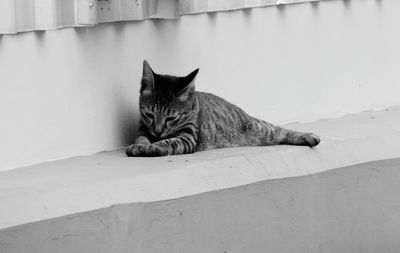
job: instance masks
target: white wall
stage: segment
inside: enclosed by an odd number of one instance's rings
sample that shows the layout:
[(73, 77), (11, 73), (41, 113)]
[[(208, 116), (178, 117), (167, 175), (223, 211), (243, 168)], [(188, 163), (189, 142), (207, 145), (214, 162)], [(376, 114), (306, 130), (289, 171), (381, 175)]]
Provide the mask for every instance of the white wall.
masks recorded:
[(138, 91), (142, 60), (146, 58), (157, 72), (185, 75), (196, 67), (200, 68), (197, 84), (198, 89), (215, 93), (237, 104), (253, 115), (280, 124), (296, 121), (308, 121), (372, 109), (377, 109), (400, 103), (399, 67), (400, 63), (400, 14), (400, 0), (364, 0), (342, 1), (322, 1), (318, 4), (299, 4), (279, 8), (271, 7), (239, 11), (185, 16), (178, 20), (149, 20), (141, 22), (117, 23), (88, 28), (71, 29), (0, 36), (0, 170), (63, 157), (91, 153), (124, 145), (132, 141), (137, 120)]

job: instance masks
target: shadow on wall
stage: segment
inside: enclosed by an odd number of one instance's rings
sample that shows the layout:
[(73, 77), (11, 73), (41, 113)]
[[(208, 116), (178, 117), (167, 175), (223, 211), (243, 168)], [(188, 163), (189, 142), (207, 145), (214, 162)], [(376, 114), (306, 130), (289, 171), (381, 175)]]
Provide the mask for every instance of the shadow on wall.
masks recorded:
[[(124, 147), (133, 143), (138, 134), (139, 119), (138, 106), (138, 97), (135, 90), (136, 86), (131, 86), (124, 80), (119, 77), (124, 76), (116, 70), (110, 71), (106, 66), (97, 66), (94, 68), (87, 67), (94, 73), (98, 71), (103, 72), (108, 80), (104, 87), (108, 92), (109, 98), (105, 98), (111, 102), (111, 108), (110, 110), (113, 128), (114, 128), (114, 145)], [(121, 55), (120, 45), (106, 52), (102, 52), (101, 58), (97, 58), (98, 53), (103, 47), (108, 40), (107, 36), (113, 35), (113, 41), (117, 41), (121, 42), (127, 24), (123, 23), (109, 23), (96, 27), (92, 27), (74, 28), (75, 32), (80, 43), (81, 50), (87, 60), (86, 66), (92, 65), (93, 60), (103, 59), (105, 57), (110, 60), (118, 59), (122, 58)], [(112, 32), (108, 29), (104, 30), (104, 27), (111, 27)]]
[(346, 8), (346, 9), (350, 8), (351, 2), (350, 0), (342, 0), (343, 3)]
[(283, 17), (285, 16), (286, 5), (282, 4), (278, 4), (280, 5), (276, 5), (276, 9), (277, 9), (280, 16)]
[(378, 7), (381, 7), (383, 3), (383, 0), (377, 0), (375, 1)]
[(247, 9), (242, 9), (242, 13), (246, 19), (250, 19), (253, 8), (245, 8)]
[[(116, 128), (118, 133), (118, 142), (122, 146), (127, 146), (133, 143), (138, 135), (139, 121), (139, 114), (137, 110), (138, 106), (136, 105), (138, 102), (134, 104), (131, 102), (127, 101), (126, 96), (123, 95), (121, 89), (116, 88), (114, 97), (115, 105), (114, 109), (115, 119)], [(117, 85), (113, 87), (118, 87)]]
[(218, 13), (216, 12), (208, 12), (206, 13), (210, 22), (210, 23), (214, 23), (215, 24)]
[(39, 41), (41, 43), (43, 43), (45, 36), (46, 31), (34, 31), (34, 34), (38, 42)]
[(33, 31), (35, 40), (35, 44), (37, 45), (38, 51), (43, 51), (46, 45), (46, 31)]
[[(165, 30), (165, 27), (167, 27), (171, 25), (175, 26), (180, 25), (180, 22), (182, 22), (178, 19), (152, 19), (150, 20), (147, 21), (152, 23), (151, 24), (159, 31), (161, 31)], [(134, 21), (137, 22), (144, 22), (142, 21)]]
[[(116, 106), (115, 105), (116, 113), (115, 111), (118, 136), (118, 142), (123, 146), (127, 146), (133, 143), (136, 138), (139, 134), (138, 131), (140, 118), (139, 117), (138, 106), (139, 102), (138, 100), (138, 96), (135, 95), (133, 101), (127, 101), (128, 98), (124, 95), (121, 89), (116, 88), (115, 96)], [(117, 38), (122, 39), (124, 33), (128, 24), (127, 22), (120, 22), (108, 24), (112, 26), (114, 33)], [(117, 85), (112, 87), (118, 87)]]

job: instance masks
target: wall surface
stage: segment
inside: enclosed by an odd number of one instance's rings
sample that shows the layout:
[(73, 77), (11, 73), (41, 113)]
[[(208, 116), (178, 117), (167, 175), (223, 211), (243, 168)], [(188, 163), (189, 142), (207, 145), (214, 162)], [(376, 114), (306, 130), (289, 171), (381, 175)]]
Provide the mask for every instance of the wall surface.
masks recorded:
[(340, 1), (322, 1), (318, 4), (305, 4), (186, 16), (178, 20), (149, 20), (141, 22), (115, 23), (89, 28), (67, 29), (52, 31), (0, 36), (0, 170), (63, 157), (86, 154), (125, 145), (132, 141), (137, 123), (138, 94), (142, 60), (147, 58), (155, 71), (180, 75), (187, 74), (195, 68), (200, 68), (197, 84), (198, 90), (208, 91), (221, 96), (240, 106), (252, 115), (280, 124), (296, 121), (310, 121), (365, 110), (381, 108), (400, 103), (399, 71), (400, 61), (400, 15), (400, 0), (366, 0)]

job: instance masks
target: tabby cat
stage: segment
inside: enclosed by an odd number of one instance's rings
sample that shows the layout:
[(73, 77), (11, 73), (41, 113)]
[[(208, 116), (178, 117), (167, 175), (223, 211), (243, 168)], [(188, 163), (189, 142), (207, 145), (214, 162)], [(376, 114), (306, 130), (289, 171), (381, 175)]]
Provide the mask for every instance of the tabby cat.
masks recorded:
[(301, 145), (312, 147), (319, 144), (321, 138), (311, 133), (301, 133), (282, 128), (252, 117), (236, 106), (213, 94), (195, 91), (194, 81), (199, 69), (195, 70), (185, 77), (180, 77), (156, 74), (145, 59), (143, 63), (143, 73), (140, 92), (140, 110), (141, 118), (139, 131), (140, 135), (135, 142), (126, 149), (126, 155), (131, 156), (160, 156), (184, 154), (218, 148), (242, 146), (273, 145), (278, 144)]

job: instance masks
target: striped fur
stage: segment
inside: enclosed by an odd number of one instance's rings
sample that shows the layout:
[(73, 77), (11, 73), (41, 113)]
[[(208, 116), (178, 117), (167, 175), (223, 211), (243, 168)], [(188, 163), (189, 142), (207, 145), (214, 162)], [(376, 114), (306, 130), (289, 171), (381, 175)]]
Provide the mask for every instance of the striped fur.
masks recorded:
[(219, 97), (212, 94), (195, 91), (194, 82), (198, 69), (194, 71), (185, 77), (178, 77), (156, 74), (150, 67), (148, 63), (144, 60), (142, 83), (140, 93), (140, 112), (141, 116), (140, 127), (140, 135), (135, 142), (126, 149), (126, 155), (131, 156), (159, 156), (185, 154), (211, 149), (229, 147), (285, 144), (294, 145), (316, 146), (320, 141), (319, 137), (310, 133), (302, 133), (288, 130), (250, 116), (241, 109)]

